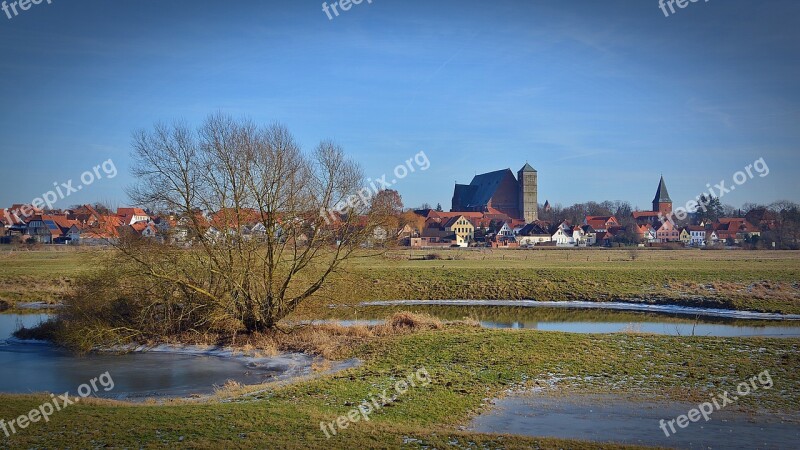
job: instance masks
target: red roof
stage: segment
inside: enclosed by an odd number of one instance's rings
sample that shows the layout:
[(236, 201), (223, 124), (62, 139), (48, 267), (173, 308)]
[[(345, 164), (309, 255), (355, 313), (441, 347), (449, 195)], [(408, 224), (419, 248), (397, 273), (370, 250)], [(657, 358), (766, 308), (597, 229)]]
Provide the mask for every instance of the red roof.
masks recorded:
[(659, 217), (660, 213), (659, 212), (649, 211), (633, 211), (632, 215), (634, 219), (637, 219), (641, 217)]
[(38, 220), (44, 221), (47, 226), (50, 221), (57, 227), (55, 228), (47, 227), (52, 237), (59, 237), (67, 233), (72, 226), (78, 223), (77, 221), (68, 219), (64, 216), (44, 215), (37, 215), (32, 218), (31, 221)]
[(120, 216), (127, 216), (140, 215), (147, 216), (147, 214), (143, 209), (133, 207), (135, 208), (118, 208), (117, 211), (117, 215)]
[(612, 225), (616, 225), (619, 223), (614, 216), (587, 216), (585, 220), (586, 224), (597, 230), (598, 229), (605, 229)]

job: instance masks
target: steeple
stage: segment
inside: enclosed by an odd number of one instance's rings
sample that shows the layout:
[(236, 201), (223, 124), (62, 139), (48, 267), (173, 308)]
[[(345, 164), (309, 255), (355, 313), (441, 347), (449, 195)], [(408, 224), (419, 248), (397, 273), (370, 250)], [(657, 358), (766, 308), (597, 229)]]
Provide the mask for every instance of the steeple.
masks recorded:
[(661, 212), (668, 215), (672, 210), (672, 201), (669, 196), (664, 179), (662, 174), (660, 180), (659, 185), (655, 196), (653, 200), (653, 212)]
[(659, 184), (653, 203), (671, 203), (672, 201), (669, 196), (665, 183), (664, 179), (662, 174)]
[(526, 163), (523, 167), (519, 172), (537, 172), (530, 164), (526, 162)]

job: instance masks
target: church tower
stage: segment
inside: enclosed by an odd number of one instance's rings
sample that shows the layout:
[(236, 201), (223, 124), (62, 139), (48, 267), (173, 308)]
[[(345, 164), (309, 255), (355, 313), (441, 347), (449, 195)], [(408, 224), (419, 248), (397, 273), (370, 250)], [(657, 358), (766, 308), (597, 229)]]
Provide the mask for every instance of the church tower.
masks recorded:
[(672, 211), (672, 201), (669, 196), (665, 183), (663, 175), (660, 180), (658, 188), (656, 194), (652, 203), (653, 208), (653, 212), (658, 212), (664, 215), (669, 215)]
[(538, 220), (538, 173), (533, 167), (526, 163), (524, 167), (518, 171), (517, 175), (519, 188), (519, 213), (526, 223), (530, 223)]

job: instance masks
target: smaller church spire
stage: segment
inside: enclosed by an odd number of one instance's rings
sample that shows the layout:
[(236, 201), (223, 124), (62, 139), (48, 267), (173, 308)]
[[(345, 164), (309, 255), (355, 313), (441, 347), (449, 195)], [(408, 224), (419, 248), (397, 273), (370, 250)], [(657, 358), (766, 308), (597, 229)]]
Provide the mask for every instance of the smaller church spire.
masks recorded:
[(656, 203), (671, 203), (672, 201), (669, 196), (665, 183), (663, 174), (660, 179), (659, 185), (653, 202)]

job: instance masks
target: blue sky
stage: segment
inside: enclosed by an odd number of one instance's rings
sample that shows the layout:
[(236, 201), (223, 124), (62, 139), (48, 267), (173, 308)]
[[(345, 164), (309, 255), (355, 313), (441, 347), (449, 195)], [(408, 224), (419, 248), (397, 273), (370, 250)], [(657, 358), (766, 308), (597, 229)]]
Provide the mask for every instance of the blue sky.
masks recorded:
[(94, 200), (126, 205), (131, 131), (178, 118), (197, 123), (214, 111), (287, 125), (306, 150), (327, 137), (338, 141), (374, 179), (422, 150), (430, 157), (430, 169), (413, 174), (396, 185), (408, 206), (441, 202), (447, 209), (455, 180), (465, 184), (477, 173), (531, 163), (539, 172), (539, 199), (566, 205), (580, 201), (625, 200), (647, 209), (663, 172), (676, 207), (724, 179), (763, 157), (770, 169), (769, 175), (752, 179), (723, 198), (723, 203), (766, 202), (781, 199), (800, 200), (800, 184), (796, 179), (800, 147), (800, 1), (698, 1), (666, 18), (655, 0), (599, 1), (421, 1), (377, 0), (360, 4), (330, 21), (318, 1), (90, 0), (54, 0), (33, 6), (10, 20), (0, 11), (0, 207), (29, 200), (111, 158), (119, 171), (117, 178), (100, 180), (56, 204), (56, 208)]

